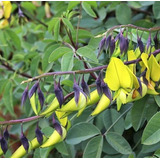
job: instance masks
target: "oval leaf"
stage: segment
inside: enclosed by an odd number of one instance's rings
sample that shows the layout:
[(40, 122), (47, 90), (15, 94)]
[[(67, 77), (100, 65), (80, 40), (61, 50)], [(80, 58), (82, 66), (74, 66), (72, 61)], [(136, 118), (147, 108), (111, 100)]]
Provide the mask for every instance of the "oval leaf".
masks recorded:
[(103, 138), (102, 136), (98, 136), (93, 138), (87, 143), (87, 145), (84, 151), (83, 158), (101, 158), (102, 149), (103, 143)]
[(86, 13), (92, 17), (96, 18), (96, 14), (94, 12), (91, 7), (91, 5), (84, 1), (82, 2), (82, 6)]
[(122, 154), (131, 154), (132, 152), (132, 150), (129, 144), (126, 140), (125, 138), (120, 135), (116, 133), (112, 132), (111, 132), (106, 135), (106, 139), (108, 142), (114, 149)]
[(147, 125), (144, 130), (142, 137), (142, 143), (146, 145), (151, 145), (156, 143), (160, 141), (160, 112), (159, 112), (155, 114), (149, 121)]
[(116, 11), (116, 18), (120, 24), (127, 24), (131, 23), (131, 10), (128, 6), (127, 4), (123, 3), (121, 3), (121, 4), (117, 6)]
[(79, 123), (72, 127), (69, 131), (67, 136), (66, 141), (69, 144), (77, 144), (94, 136), (100, 134), (100, 133), (99, 129), (95, 126), (93, 124), (89, 123), (81, 122), (83, 123)]
[(51, 54), (48, 61), (50, 62), (48, 63), (56, 61), (58, 58), (62, 57), (65, 53), (72, 52), (72, 50), (70, 48), (66, 47), (60, 47), (56, 49), (51, 53)]

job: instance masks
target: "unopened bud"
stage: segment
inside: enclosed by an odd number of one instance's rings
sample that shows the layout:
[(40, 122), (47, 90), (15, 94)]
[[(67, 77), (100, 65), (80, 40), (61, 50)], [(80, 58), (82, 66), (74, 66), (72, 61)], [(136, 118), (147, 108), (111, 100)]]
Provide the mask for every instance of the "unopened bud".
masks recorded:
[(153, 40), (154, 40), (155, 45), (155, 49), (158, 49), (159, 47), (159, 41), (157, 35), (158, 37), (158, 32), (157, 32)]
[(39, 82), (36, 82), (32, 87), (30, 90), (28, 96), (29, 94), (29, 98), (31, 98), (34, 93), (36, 92), (39, 85)]
[(41, 90), (39, 86), (38, 89), (38, 97), (41, 107), (42, 110), (44, 103), (45, 98), (44, 100), (44, 97), (43, 92)]
[(40, 129), (38, 125), (38, 122), (37, 125), (35, 132), (37, 139), (37, 140), (39, 143), (41, 145), (43, 141), (43, 134)]
[(115, 42), (114, 37), (112, 37), (110, 43), (110, 47), (109, 45), (110, 49), (110, 54), (112, 55), (115, 49)]
[(4, 138), (5, 138), (7, 141), (9, 137), (8, 126), (7, 126), (3, 133)]
[(109, 35), (106, 40), (106, 51), (110, 45), (111, 39), (111, 35)]
[(89, 97), (90, 97), (90, 93), (88, 85), (85, 81), (84, 78), (84, 74), (82, 77), (81, 86), (83, 90), (84, 93)]
[(62, 89), (60, 85), (60, 82), (57, 84), (55, 80), (54, 87), (54, 91), (57, 99), (59, 103), (60, 107), (60, 109), (64, 101), (64, 97)]
[(97, 91), (100, 97), (102, 94), (102, 89), (101, 85), (103, 77), (102, 76), (102, 70), (99, 74), (98, 78), (96, 80), (96, 85)]
[(3, 137), (1, 139), (0, 138), (1, 148), (4, 154), (5, 154), (8, 149), (8, 147), (6, 139)]
[(141, 53), (145, 52), (144, 51), (144, 46), (142, 41), (140, 37), (137, 35), (137, 43)]
[(151, 45), (151, 34), (150, 32), (147, 42), (147, 51)]
[(21, 108), (23, 106), (27, 98), (28, 94), (28, 86), (27, 86), (24, 91), (21, 98)]
[(105, 37), (100, 41), (99, 45), (98, 56), (97, 56), (98, 58), (100, 54), (105, 45), (106, 39), (106, 37)]

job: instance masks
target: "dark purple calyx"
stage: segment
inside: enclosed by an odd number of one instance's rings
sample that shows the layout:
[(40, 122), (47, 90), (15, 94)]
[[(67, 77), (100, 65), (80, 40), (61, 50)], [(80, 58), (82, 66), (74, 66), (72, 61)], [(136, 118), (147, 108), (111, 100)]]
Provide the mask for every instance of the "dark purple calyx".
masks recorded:
[(5, 138), (3, 137), (2, 136), (0, 140), (1, 146), (1, 148), (4, 154), (7, 152), (8, 148), (7, 142)]
[(89, 97), (90, 97), (90, 92), (88, 84), (86, 83), (84, 79), (84, 74), (82, 77), (81, 86), (84, 93)]
[(137, 43), (141, 53), (145, 52), (144, 51), (144, 45), (141, 39), (142, 38), (137, 35)]
[(147, 46), (146, 44), (147, 47), (147, 51), (151, 45), (152, 42), (151, 37), (151, 33), (150, 32), (147, 42)]
[(110, 99), (111, 102), (112, 100), (112, 95), (110, 90), (107, 84), (102, 80), (101, 85), (103, 93), (104, 94)]
[(159, 46), (158, 33), (158, 31), (155, 35), (154, 39), (152, 40), (154, 40), (155, 48), (156, 49), (160, 48), (159, 47)]
[(101, 70), (99, 74), (99, 75), (96, 80), (96, 85), (97, 91), (100, 97), (102, 94), (102, 89), (101, 84), (103, 79), (102, 72)]
[(106, 37), (102, 37), (104, 38), (100, 41), (99, 45), (98, 56), (97, 56), (98, 58), (105, 45), (106, 41)]
[(60, 85), (60, 82), (58, 82), (58, 85), (55, 80), (54, 85), (54, 92), (59, 103), (61, 109), (61, 107), (64, 101), (64, 97), (62, 89)]
[(26, 102), (26, 100), (28, 96), (28, 84), (24, 91), (21, 98), (21, 107), (23, 107), (25, 102)]
[(29, 98), (31, 98), (35, 92), (36, 92), (39, 85), (39, 82), (36, 82), (32, 87), (29, 92), (28, 94)]
[(41, 107), (42, 110), (44, 103), (45, 100), (44, 95), (40, 88), (40, 86), (38, 86), (38, 97)]
[(115, 42), (114, 37), (112, 37), (110, 43), (109, 47), (110, 49), (110, 54), (112, 55), (115, 49)]
[(139, 84), (139, 88), (137, 90), (142, 97), (142, 85), (140, 79), (137, 77)]
[(58, 133), (62, 136), (63, 133), (62, 128), (60, 124), (55, 118), (55, 114), (53, 114), (52, 123), (53, 121), (53, 126)]
[(7, 140), (9, 139), (9, 137), (8, 126), (7, 126), (3, 133), (4, 138)]
[(38, 122), (37, 124), (37, 128), (36, 126), (35, 132), (37, 139), (37, 140), (39, 143), (41, 145), (43, 141), (43, 134), (40, 129), (38, 125)]

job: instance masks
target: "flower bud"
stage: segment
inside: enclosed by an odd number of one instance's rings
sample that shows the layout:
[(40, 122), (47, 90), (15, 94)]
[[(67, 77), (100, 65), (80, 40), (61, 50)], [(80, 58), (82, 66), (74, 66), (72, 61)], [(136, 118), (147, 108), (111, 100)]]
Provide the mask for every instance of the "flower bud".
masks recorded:
[(103, 93), (111, 100), (109, 101), (112, 101), (112, 97), (111, 92), (107, 84), (102, 80), (101, 85)]
[(57, 99), (59, 103), (60, 107), (60, 109), (64, 101), (64, 97), (62, 89), (60, 85), (60, 82), (57, 84), (55, 80), (54, 87), (54, 91)]
[(115, 38), (115, 42), (120, 39), (120, 34), (122, 33), (117, 34), (117, 36)]
[(151, 33), (150, 33), (147, 41), (147, 46), (146, 44), (147, 47), (147, 51), (151, 45)]
[(157, 32), (153, 40), (154, 40), (155, 45), (155, 49), (158, 49), (159, 47), (159, 41), (157, 36), (158, 34), (158, 32)]
[(19, 18), (25, 17), (24, 16), (23, 12), (20, 7), (18, 7), (18, 14)]
[(37, 139), (37, 140), (39, 143), (41, 145), (43, 141), (43, 134), (40, 129), (38, 125), (38, 122), (37, 124), (37, 128), (36, 126), (35, 132)]
[(105, 45), (106, 39), (106, 37), (105, 37), (100, 41), (99, 45), (98, 56), (97, 56), (98, 58), (100, 54)]
[(120, 35), (120, 47), (121, 55), (124, 51), (126, 46), (126, 40), (122, 33)]
[(43, 92), (41, 90), (39, 86), (38, 89), (38, 97), (41, 107), (42, 110), (44, 103), (45, 98), (44, 100), (44, 97)]
[(90, 97), (90, 93), (88, 85), (85, 81), (84, 78), (84, 74), (82, 77), (81, 86), (83, 90), (84, 93), (89, 97)]
[(142, 41), (140, 37), (137, 35), (137, 43), (139, 48), (142, 54), (144, 51), (144, 46)]
[(7, 141), (9, 137), (8, 126), (7, 126), (3, 133), (4, 138), (5, 138)]
[(32, 87), (30, 90), (28, 96), (29, 94), (29, 98), (31, 98), (34, 93), (36, 92), (39, 85), (39, 82), (36, 82)]
[(23, 106), (27, 98), (28, 94), (28, 86), (27, 86), (24, 91), (21, 98), (21, 108)]
[(106, 51), (110, 45), (111, 39), (111, 35), (109, 35), (106, 40)]
[(103, 95), (102, 94), (102, 89), (101, 85), (103, 77), (102, 76), (102, 72), (100, 72), (98, 78), (96, 80), (96, 86), (99, 96)]
[(8, 149), (8, 147), (6, 139), (3, 137), (1, 139), (0, 138), (1, 148), (4, 154), (5, 154)]
[(115, 49), (115, 42), (114, 37), (112, 37), (110, 43), (110, 47), (109, 45), (110, 49), (110, 54), (112, 55)]

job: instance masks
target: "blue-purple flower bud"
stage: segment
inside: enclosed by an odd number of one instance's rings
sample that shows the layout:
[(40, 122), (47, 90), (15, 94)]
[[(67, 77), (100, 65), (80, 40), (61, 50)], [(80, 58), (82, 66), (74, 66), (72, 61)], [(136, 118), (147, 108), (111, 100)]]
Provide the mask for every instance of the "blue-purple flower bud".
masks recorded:
[(20, 139), (23, 146), (26, 151), (27, 152), (28, 152), (29, 146), (29, 142), (25, 135), (23, 134), (22, 134)]
[(97, 91), (100, 97), (102, 94), (102, 89), (101, 84), (103, 79), (102, 72), (100, 72), (99, 75), (96, 80), (96, 85)]
[(114, 37), (112, 37), (110, 43), (110, 47), (109, 45), (110, 49), (110, 54), (112, 55), (115, 49), (115, 42)]
[(1, 148), (4, 154), (5, 154), (8, 149), (8, 147), (6, 139), (3, 137), (1, 139), (0, 138)]
[(120, 39), (120, 34), (122, 33), (117, 34), (117, 36), (115, 38), (115, 42), (118, 42), (116, 41)]
[(159, 47), (159, 46), (158, 33), (159, 32), (157, 32), (153, 40), (154, 40), (155, 45), (155, 49), (158, 49)]
[(44, 103), (45, 99), (43, 93), (40, 88), (39, 86), (38, 89), (38, 97), (41, 107), (42, 110)]
[(109, 35), (106, 40), (106, 50), (109, 48), (111, 40), (111, 35)]
[(31, 98), (35, 92), (36, 92), (39, 85), (39, 82), (36, 82), (32, 87), (29, 92), (28, 96), (30, 97), (28, 98)]
[(58, 85), (56, 82), (55, 80), (54, 85), (54, 91), (57, 99), (59, 103), (61, 109), (61, 107), (64, 101), (64, 97), (62, 89), (60, 85), (60, 82), (58, 82)]
[(100, 54), (105, 45), (106, 41), (106, 37), (105, 37), (100, 41), (99, 45), (98, 56), (97, 56), (98, 58)]
[(3, 133), (4, 138), (7, 140), (9, 139), (9, 137), (8, 126), (7, 126)]
[(36, 126), (35, 132), (37, 139), (37, 140), (39, 143), (41, 145), (43, 141), (43, 134), (40, 129), (38, 125), (38, 122), (37, 124), (37, 128)]
[(28, 86), (27, 86), (24, 91), (21, 98), (21, 108), (23, 106), (26, 101), (28, 94)]
[(84, 93), (89, 97), (90, 97), (90, 91), (88, 85), (85, 81), (84, 78), (84, 74), (82, 77), (81, 86), (82, 88)]
[(147, 51), (151, 45), (152, 42), (151, 37), (151, 33), (150, 32), (147, 42), (147, 46), (146, 44), (147, 47)]

